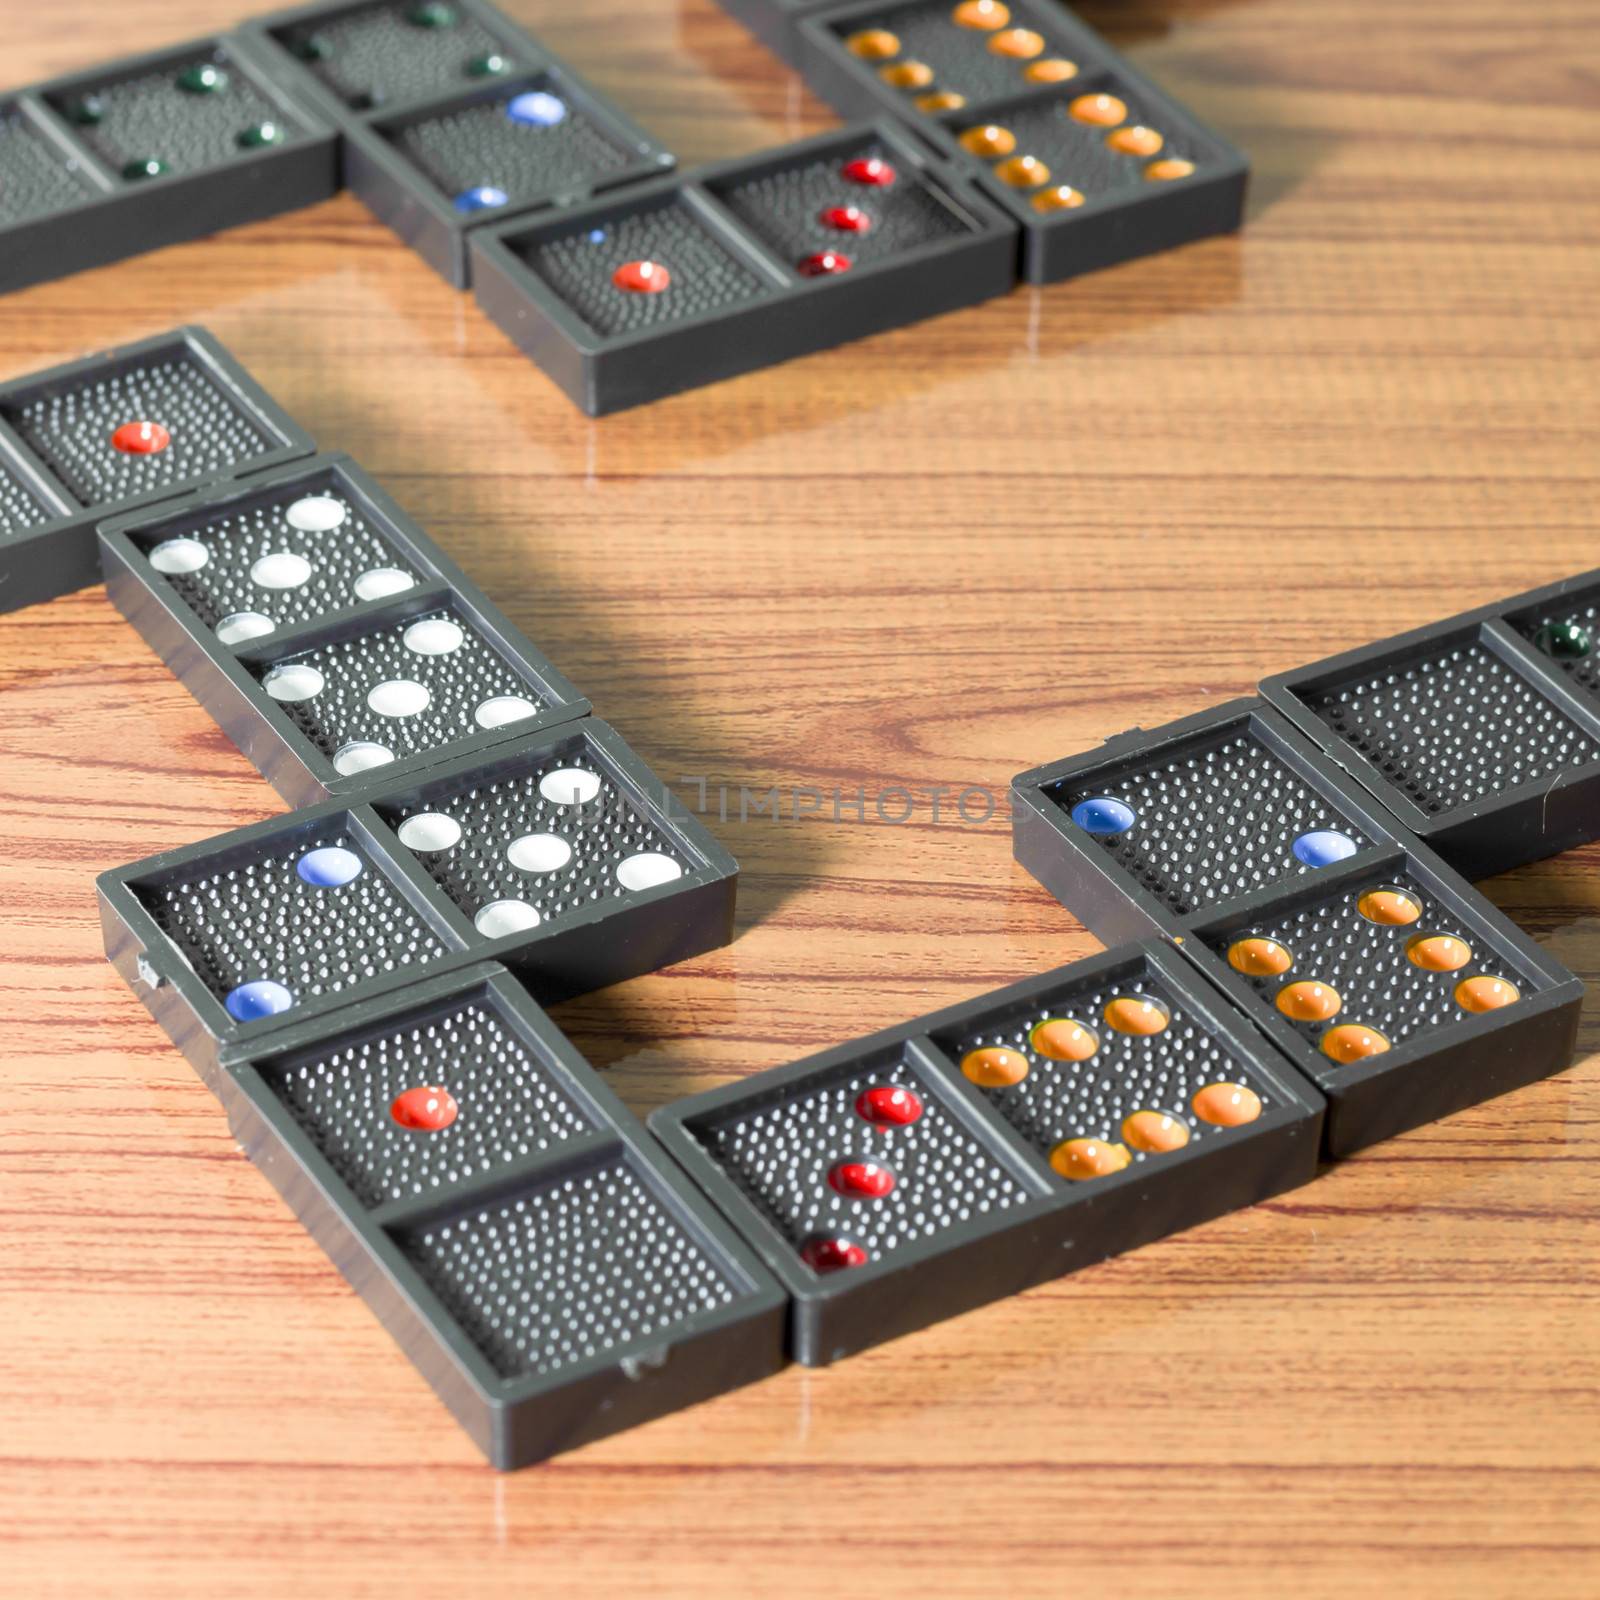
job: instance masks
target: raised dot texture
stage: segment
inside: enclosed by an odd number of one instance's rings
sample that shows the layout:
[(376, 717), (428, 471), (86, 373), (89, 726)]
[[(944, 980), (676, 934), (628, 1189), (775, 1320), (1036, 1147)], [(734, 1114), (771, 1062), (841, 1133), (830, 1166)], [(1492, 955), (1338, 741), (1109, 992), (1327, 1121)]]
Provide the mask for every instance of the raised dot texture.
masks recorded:
[(547, 1177), (503, 1200), (401, 1234), (401, 1247), (465, 1333), (503, 1379), (555, 1372), (626, 1347), (676, 1349), (679, 1330), (734, 1302), (741, 1292), (635, 1173), (626, 1157), (595, 1170)]
[[(1419, 966), (1409, 955), (1417, 935), (1454, 941), (1472, 951), (1472, 959), (1459, 972), (1465, 978), (1519, 984), (1524, 977), (1505, 963), (1450, 910), (1403, 873), (1390, 881), (1340, 887), (1256, 924), (1256, 935), (1273, 938), (1294, 952), (1298, 968), (1337, 993), (1342, 1003), (1338, 1023), (1330, 1029), (1324, 1021), (1290, 1019), (1290, 1025), (1308, 1045), (1331, 1056), (1366, 1031), (1397, 1047), (1414, 1038), (1467, 1024), (1449, 975)], [(1264, 1005), (1271, 1006), (1277, 991), (1277, 978), (1246, 978)]]
[[(513, 1162), (554, 1150), (592, 1130), (589, 1119), (492, 994), (478, 992), (390, 1012), (382, 1023), (352, 1030), (262, 1068), (262, 1077), (298, 1125), (364, 1206), (423, 1196), (443, 1186), (488, 1176)], [(448, 1095), (450, 1103), (428, 1110), (427, 1100)], [(415, 1128), (413, 1122), (442, 1121), (443, 1126)]]
[[(1131, 769), (1119, 761), (1116, 776), (1119, 799), (1138, 815), (1138, 826), (1098, 840), (1119, 867), (1167, 909), (1183, 916), (1313, 870), (1293, 856), (1293, 841), (1310, 832), (1335, 830), (1359, 841), (1358, 831), (1243, 722), (1204, 731)], [(1083, 801), (1104, 797), (1105, 778), (1089, 771), (1049, 792), (1070, 815)]]
[(1433, 815), (1549, 777), (1569, 768), (1600, 760), (1600, 740), (1476, 637), (1469, 640), (1446, 639), (1399, 666), (1371, 668), (1305, 696), (1308, 705), (1343, 743), (1366, 757), (1425, 814)]
[(370, 979), (424, 969), (445, 954), (444, 944), (393, 882), (371, 862), (356, 879), (334, 892), (304, 882), (296, 868), (303, 855), (320, 848), (354, 849), (337, 816), (316, 822), (287, 820), (277, 836), (203, 857), (154, 881), (134, 883), (134, 893), (209, 991), (221, 999), (243, 983), (271, 979), (305, 1002), (338, 994), (359, 998)]
[[(1030, 1006), (1006, 1005), (992, 1017), (936, 1042), (957, 1061), (978, 1050), (1005, 1050), (1032, 1061), (1030, 1070), (1016, 1084), (978, 1088), (997, 1113), (1043, 1158), (1069, 1139), (1088, 1138), (1125, 1146), (1137, 1163), (1184, 1136), (1202, 1143), (1236, 1136), (1215, 1124), (1185, 1121), (1192, 1096), (1214, 1083), (1245, 1084), (1266, 1101), (1272, 1090), (1255, 1079), (1254, 1070), (1198, 1016), (1187, 1012), (1180, 998), (1161, 992), (1150, 978), (1124, 975), (1112, 978), (1081, 978), (1042, 993)], [(1067, 1037), (1074, 1027), (1091, 1035), (1108, 1004), (1129, 998), (1146, 1000), (1167, 1023), (1159, 1033), (1135, 1035), (1108, 1029), (1098, 1035), (1097, 1048), (1090, 1056), (1058, 1059), (1039, 1047), (1042, 1041)]]
[[(792, 1083), (779, 1096), (727, 1107), (725, 1113), (694, 1130), (710, 1158), (793, 1249), (800, 1250), (811, 1240), (849, 1240), (876, 1263), (962, 1224), (1031, 1203), (1030, 1193), (939, 1097), (926, 1091), (910, 1061), (899, 1057), (846, 1066)], [(842, 1195), (827, 1178), (840, 1163), (872, 1164), (892, 1171), (894, 1183), (885, 1193), (866, 1199)], [(863, 1101), (881, 1108), (879, 1115), (862, 1116)], [(904, 1100), (891, 1099), (894, 1090), (904, 1091)]]

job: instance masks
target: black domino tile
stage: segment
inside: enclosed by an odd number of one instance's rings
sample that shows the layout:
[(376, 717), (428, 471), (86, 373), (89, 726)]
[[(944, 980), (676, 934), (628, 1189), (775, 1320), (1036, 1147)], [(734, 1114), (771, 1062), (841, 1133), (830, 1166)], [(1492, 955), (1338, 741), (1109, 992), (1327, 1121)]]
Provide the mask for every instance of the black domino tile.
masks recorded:
[(1279, 890), (1255, 894), (1246, 903), (1198, 928), (1184, 947), (1328, 1098), (1327, 1155), (1340, 1156), (1565, 1069), (1573, 1058), (1583, 984), (1428, 851), (1414, 847), (1390, 850), (1363, 864), (1352, 861)]
[[(1200, 123), (1069, 11), (1046, 0), (1012, 0), (992, 13), (1007, 19), (1000, 29), (958, 26), (954, 0), (913, 0), (887, 5), (874, 2), (808, 13), (800, 22), (801, 68), (812, 87), (847, 117), (893, 114), (914, 126), (966, 170), (1021, 228), (1021, 277), (1034, 282), (1055, 281), (1239, 227), (1249, 166), (1233, 145)], [(1132, 138), (1131, 129), (1152, 131), (1161, 141), (1145, 155), (1121, 153), (1108, 142)], [(997, 54), (993, 46), (1017, 34), (1026, 38), (1023, 56)], [(1078, 113), (1100, 116), (1114, 102), (1109, 121), (1084, 122)], [(1054, 74), (1048, 82), (1029, 77), (1043, 70)], [(998, 127), (997, 143), (982, 135)]]
[[(892, 125), (846, 128), (737, 161), (714, 165), (546, 220), (511, 223), (475, 234), (475, 294), (490, 317), (589, 414), (603, 414), (1006, 293), (1014, 279), (1016, 232), (1001, 212)], [(875, 156), (887, 160), (897, 177), (891, 187), (875, 189), (844, 177), (848, 164)], [(618, 286), (616, 272), (641, 260), (666, 270), (665, 288), (653, 293)], [(865, 233), (823, 224), (821, 212), (837, 208), (867, 215)]]
[(447, 759), (476, 755), (589, 713), (589, 703), (352, 460), (328, 455), (159, 513), (115, 521), (100, 533), (109, 597), (290, 804), (306, 804), (392, 784)]
[(496, 1468), (524, 1466), (768, 1375), (782, 1364), (786, 1297), (747, 1247), (684, 1178), (545, 1016), (499, 968), (480, 964), (458, 974), (424, 981), (395, 1002), (359, 1005), (325, 1024), (280, 1033), (267, 1049), (232, 1063), (216, 1083), (236, 1137)]
[(366, 790), (364, 804), (330, 801), (105, 873), (98, 882), (107, 956), (208, 1082), (220, 1063), (286, 1026), (320, 1022), (345, 1006), (394, 994), (423, 977), (485, 959), (513, 965), (540, 1001), (564, 998), (705, 952), (731, 938), (737, 864), (691, 816), (676, 814), (663, 787), (608, 726), (587, 718), (421, 771), (411, 782)]
[[(183, 328), (0, 385), (0, 479), (9, 485), (0, 544), (0, 610), (16, 609), (101, 581), (95, 528), (102, 520), (310, 454), (315, 445), (210, 334), (199, 328)], [(155, 423), (170, 436), (166, 447), (152, 453), (127, 453), (112, 442), (119, 429), (130, 423)]]
[[(673, 157), (563, 65), (553, 64), (458, 91), (455, 95), (347, 128), (346, 171), (348, 185), (371, 211), (458, 289), (470, 283), (469, 237), (489, 223), (545, 210), (562, 212), (594, 195), (660, 175), (672, 167)], [(536, 121), (520, 114), (523, 106), (534, 107)]]
[(28, 87), (0, 103), (0, 293), (309, 205), (336, 193), (339, 183), (336, 133), (324, 118), (299, 104), (273, 77), (247, 40), (218, 36), (127, 59)]
[(791, 1354), (808, 1366), (826, 1363), (1293, 1187), (1315, 1174), (1323, 1100), (1180, 954), (1149, 942), (1123, 947), (784, 1067), (666, 1106), (651, 1116), (651, 1128), (758, 1252), (792, 1297)]
[(1469, 879), (1477, 880), (1600, 837), (1600, 707), (1555, 661), (1491, 610), (1449, 619), (1264, 680), (1260, 692), (1363, 784), (1399, 821)]
[(1014, 849), (1018, 860), (1105, 943), (1160, 934), (1182, 936), (1203, 920), (1262, 890), (1313, 876), (1339, 860), (1362, 860), (1400, 841), (1404, 830), (1373, 798), (1260, 699), (1239, 699), (1150, 731), (1135, 729), (1109, 740), (1100, 748), (1022, 773), (1013, 782)]

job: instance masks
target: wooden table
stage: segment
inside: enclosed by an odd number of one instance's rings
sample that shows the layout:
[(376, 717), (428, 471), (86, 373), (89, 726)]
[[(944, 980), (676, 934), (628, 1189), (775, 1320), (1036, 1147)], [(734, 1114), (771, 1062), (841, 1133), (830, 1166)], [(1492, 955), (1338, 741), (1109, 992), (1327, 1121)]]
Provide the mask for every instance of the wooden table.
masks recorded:
[[(1262, 675), (1597, 563), (1599, 20), (1591, 0), (1107, 0), (1092, 13), (1166, 84), (1253, 152), (1258, 172), (1247, 233), (963, 313), (597, 423), (582, 418), (482, 317), (349, 199), (0, 300), (0, 377), (194, 320), (210, 326), (324, 445), (353, 450), (684, 795), (727, 786), (732, 815), (711, 824), (744, 863), (740, 938), (712, 956), (561, 1008), (560, 1022), (640, 1111), (1090, 952), (1095, 943), (1011, 862), (1007, 826), (930, 819), (929, 790), (1002, 792), (1015, 770), (1249, 691)], [(1369, 1151), (1292, 1195), (817, 1373), (800, 1370), (518, 1475), (497, 1478), (230, 1140), (220, 1111), (101, 956), (91, 883), (97, 871), (279, 810), (266, 785), (95, 591), (0, 620), (0, 749), (3, 753), (0, 1186), (0, 1587), (25, 1595), (823, 1595), (1592, 1596), (1599, 1585), (1600, 1021), (1588, 1010), (1583, 1063), (1563, 1076)], [(510, 1), (692, 164), (825, 128), (826, 111), (708, 0)], [(58, 0), (8, 15), (4, 76), (19, 82), (233, 21), (238, 0)], [(1487, 892), (1583, 975), (1600, 968), (1600, 848), (1498, 879)], [(922, 796), (911, 823), (737, 816), (740, 788)]]

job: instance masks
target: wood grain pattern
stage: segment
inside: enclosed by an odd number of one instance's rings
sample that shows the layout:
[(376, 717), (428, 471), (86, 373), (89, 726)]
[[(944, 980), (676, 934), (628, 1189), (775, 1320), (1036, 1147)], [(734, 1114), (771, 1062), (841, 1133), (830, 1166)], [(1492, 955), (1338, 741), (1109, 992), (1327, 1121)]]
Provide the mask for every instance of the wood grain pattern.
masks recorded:
[[(1600, 19), (1591, 0), (1104, 0), (1091, 15), (1258, 162), (1246, 234), (1007, 300), (598, 423), (583, 419), (476, 313), (349, 199), (0, 300), (0, 377), (192, 320), (207, 323), (326, 446), (352, 449), (665, 775), (730, 786), (733, 815), (711, 825), (744, 862), (742, 937), (727, 951), (562, 1008), (560, 1021), (639, 1110), (1090, 952), (1094, 943), (1011, 863), (1004, 820), (887, 823), (738, 816), (738, 789), (1002, 790), (1015, 769), (1249, 690), (1261, 675), (1596, 563)], [(496, 1479), (229, 1139), (217, 1108), (101, 957), (91, 886), (99, 870), (278, 810), (271, 793), (95, 591), (0, 621), (0, 1080), (0, 1583), (21, 1595), (864, 1595), (1593, 1596), (1600, 1562), (1599, 1000), (1585, 1018), (1586, 1061), (1564, 1076), (1372, 1150), (1296, 1194), (813, 1375), (801, 1370), (510, 1479)], [(827, 127), (826, 111), (707, 0), (509, 1), (692, 164)], [(60, 0), (9, 9), (3, 75), (19, 82), (233, 21), (239, 0)], [(1496, 880), (1488, 891), (1590, 981), (1600, 977), (1600, 848)]]

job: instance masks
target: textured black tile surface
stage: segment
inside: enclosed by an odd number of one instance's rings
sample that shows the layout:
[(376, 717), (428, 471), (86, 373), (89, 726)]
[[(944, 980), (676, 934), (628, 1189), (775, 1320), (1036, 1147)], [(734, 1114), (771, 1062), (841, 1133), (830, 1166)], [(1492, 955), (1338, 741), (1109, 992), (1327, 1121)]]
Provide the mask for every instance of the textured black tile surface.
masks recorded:
[(1269, 678), (1261, 692), (1356, 776), (1396, 817), (1472, 880), (1482, 878), (1600, 837), (1600, 707), (1546, 655), (1497, 615), (1498, 608), (1486, 608)]
[[(1018, 860), (1102, 938), (1110, 940), (1160, 931), (1181, 931), (1200, 915), (1257, 890), (1324, 871), (1330, 863), (1395, 840), (1399, 824), (1287, 723), (1259, 700), (1238, 700), (1151, 731), (1136, 729), (1108, 741), (1103, 748), (1023, 773), (1014, 780), (1014, 842)], [(1099, 808), (1113, 814), (1109, 824), (1094, 819)]]
[(500, 968), (478, 963), (460, 973), (424, 980), (404, 996), (348, 1008), (328, 1023), (289, 1030), (259, 1054), (232, 1062), (216, 1081), (236, 1138), (497, 1467), (518, 1467), (763, 1377), (781, 1365), (784, 1295), (746, 1248), (540, 1011)]
[(1530, 941), (1483, 897), (1419, 846), (1383, 852), (1366, 866), (1350, 862), (1285, 890), (1256, 895), (1232, 914), (1202, 926), (1185, 947), (1329, 1098), (1328, 1150), (1335, 1157), (1563, 1069), (1570, 1063), (1583, 984)]

